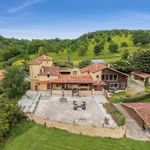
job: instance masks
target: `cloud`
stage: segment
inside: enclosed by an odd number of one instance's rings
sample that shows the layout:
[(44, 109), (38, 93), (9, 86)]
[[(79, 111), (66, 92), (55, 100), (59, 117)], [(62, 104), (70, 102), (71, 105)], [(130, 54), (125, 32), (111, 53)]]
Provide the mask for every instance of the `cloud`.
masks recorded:
[(41, 30), (27, 29), (0, 29), (0, 35), (1, 35), (5, 37), (11, 38), (14, 37), (12, 38), (23, 39), (30, 39), (28, 40), (35, 39), (53, 39), (59, 37), (57, 38), (66, 39), (73, 39), (78, 37), (82, 34), (84, 33), (78, 32), (73, 32), (69, 31), (71, 32), (65, 31), (61, 32), (57, 31), (59, 32), (54, 32), (49, 30), (49, 31), (50, 32)]
[(47, 0), (25, 0), (27, 1), (18, 6), (14, 8), (9, 9), (8, 13), (9, 12), (11, 13), (19, 11), (25, 8), (36, 4), (41, 3)]

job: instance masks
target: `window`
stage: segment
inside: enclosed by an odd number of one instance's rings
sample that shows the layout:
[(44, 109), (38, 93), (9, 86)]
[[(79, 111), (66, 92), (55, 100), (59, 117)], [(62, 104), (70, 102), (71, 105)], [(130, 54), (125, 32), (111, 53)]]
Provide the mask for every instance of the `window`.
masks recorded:
[(47, 77), (50, 77), (50, 74), (52, 73), (48, 72)]
[(121, 86), (122, 89), (125, 89), (125, 83), (122, 83)]
[(105, 74), (107, 75), (102, 75), (102, 80), (111, 81), (117, 81), (118, 79), (118, 75), (110, 74)]
[(119, 84), (117, 83), (110, 83), (109, 86), (111, 88), (118, 88), (119, 86)]
[(104, 80), (109, 80), (109, 75), (106, 75), (106, 79)]
[(109, 75), (109, 80), (113, 80), (113, 75)]
[(35, 77), (36, 79), (36, 76)]
[(102, 75), (102, 80), (105, 80), (105, 75)]
[(114, 79), (115, 81), (118, 80), (118, 75), (114, 75)]
[(96, 75), (96, 78), (99, 78), (99, 75)]

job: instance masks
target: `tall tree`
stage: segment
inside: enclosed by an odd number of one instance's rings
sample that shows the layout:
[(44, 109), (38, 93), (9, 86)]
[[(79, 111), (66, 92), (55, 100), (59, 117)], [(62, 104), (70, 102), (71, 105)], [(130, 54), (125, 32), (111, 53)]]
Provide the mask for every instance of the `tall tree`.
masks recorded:
[(131, 55), (129, 62), (130, 60), (131, 65), (133, 65), (134, 70), (142, 71), (146, 73), (150, 73), (150, 50), (145, 50), (147, 51), (138, 51), (134, 52), (132, 56)]
[(2, 88), (4, 92), (8, 98), (18, 98), (23, 95), (25, 91), (28, 87), (28, 83), (29, 82), (25, 81), (25, 73), (22, 69), (18, 67), (19, 68), (13, 67), (11, 67), (7, 69), (4, 75), (4, 79), (2, 81)]
[(104, 48), (104, 47), (103, 43), (101, 43), (97, 44), (94, 48), (94, 53), (95, 55), (99, 55)]
[(118, 44), (117, 44), (113, 42), (109, 44), (109, 50), (114, 53), (117, 52), (119, 47), (118, 48)]

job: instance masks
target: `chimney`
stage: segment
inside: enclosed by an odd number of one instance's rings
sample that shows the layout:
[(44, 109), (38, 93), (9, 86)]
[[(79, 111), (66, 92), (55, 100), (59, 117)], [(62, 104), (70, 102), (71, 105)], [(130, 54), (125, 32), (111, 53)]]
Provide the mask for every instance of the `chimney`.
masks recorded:
[(111, 63), (109, 63), (106, 65), (110, 68), (111, 67)]
[(44, 55), (44, 59), (46, 59), (46, 55)]

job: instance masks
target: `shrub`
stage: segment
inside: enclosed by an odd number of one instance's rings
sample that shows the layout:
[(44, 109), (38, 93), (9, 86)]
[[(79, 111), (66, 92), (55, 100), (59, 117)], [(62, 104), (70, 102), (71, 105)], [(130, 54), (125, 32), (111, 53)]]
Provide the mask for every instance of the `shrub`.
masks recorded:
[(114, 53), (117, 52), (117, 51), (119, 47), (117, 46), (119, 45), (113, 42), (111, 44), (110, 42), (109, 49), (110, 51)]
[(90, 65), (91, 64), (91, 60), (83, 60), (85, 61), (81, 61), (79, 64), (79, 68), (82, 68)]
[(121, 45), (121, 47), (128, 47), (128, 44), (126, 42), (122, 42)]
[(95, 55), (99, 55), (104, 48), (103, 43), (101, 43), (97, 44), (94, 48), (94, 53)]

